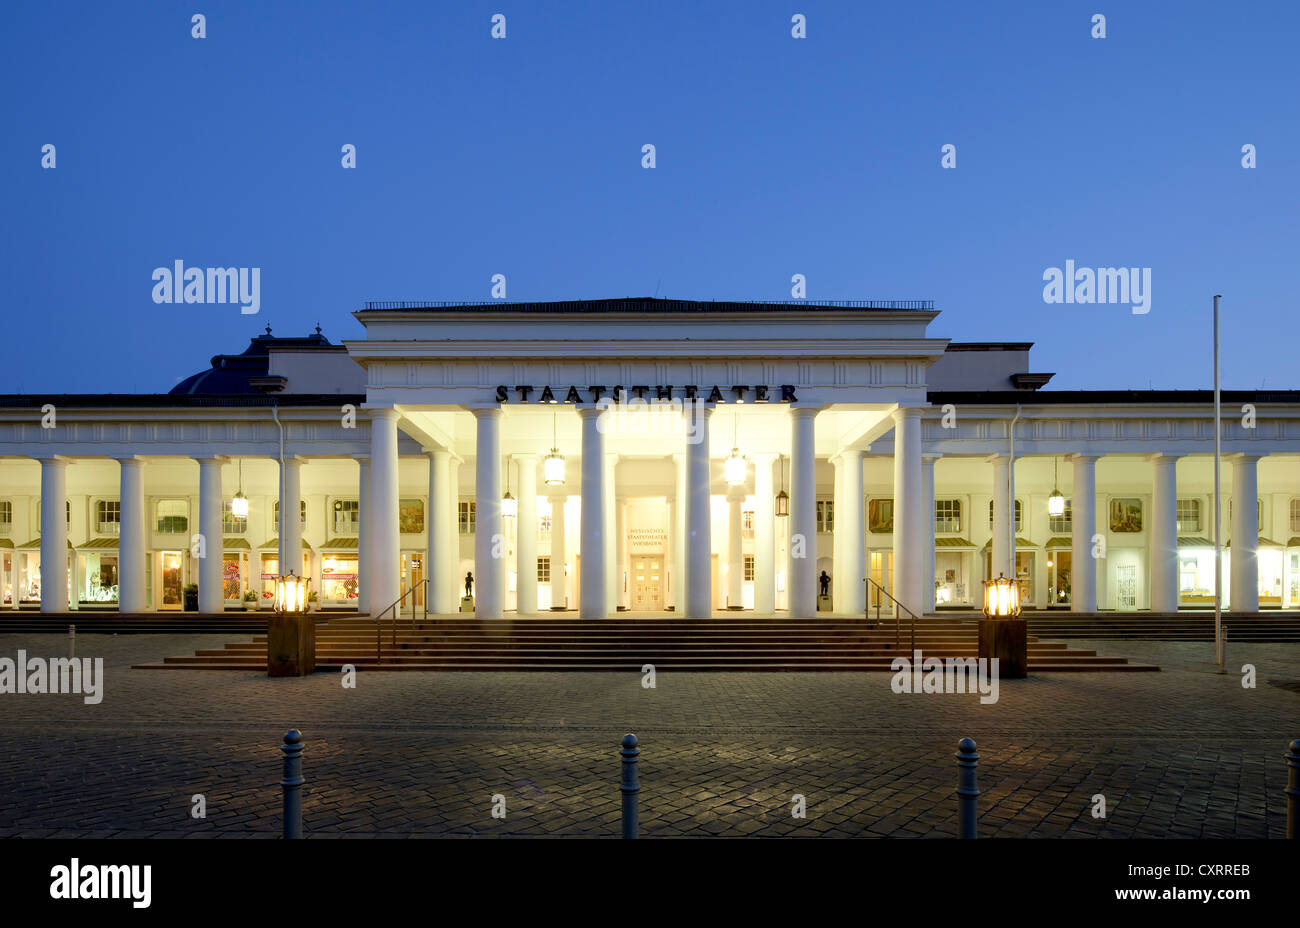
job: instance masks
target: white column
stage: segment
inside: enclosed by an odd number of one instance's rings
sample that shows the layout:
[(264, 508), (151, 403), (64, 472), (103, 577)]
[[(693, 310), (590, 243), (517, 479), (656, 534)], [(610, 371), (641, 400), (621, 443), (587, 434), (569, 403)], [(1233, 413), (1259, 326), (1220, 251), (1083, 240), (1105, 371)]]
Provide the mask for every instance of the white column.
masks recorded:
[(582, 431), (581, 444), (580, 575), (579, 608), (580, 617), (584, 619), (606, 618), (606, 510), (604, 434), (600, 426), (600, 409), (593, 408), (578, 408)]
[[(626, 579), (628, 575), (628, 505), (625, 497), (616, 497), (615, 553), (614, 559), (612, 607), (611, 614), (615, 614), (620, 606), (626, 609), (631, 605), (627, 598)], [(660, 576), (667, 576), (666, 566)]]
[(745, 495), (744, 486), (730, 488), (727, 495), (728, 505), (727, 592), (727, 608), (730, 612), (743, 609), (743, 565), (742, 542), (742, 503)]
[(1232, 489), (1230, 553), (1230, 611), (1254, 613), (1259, 611), (1257, 550), (1258, 542), (1257, 481), (1257, 465), (1260, 455), (1233, 454), (1232, 458)]
[(390, 607), (400, 596), (400, 545), (398, 512), (399, 496), (398, 411), (390, 407), (371, 408), (371, 435), (369, 517), (363, 515), (363, 523), (370, 521), (367, 540), (372, 556), (373, 565), (370, 572), (373, 590), (367, 601), (371, 615)]
[(553, 610), (562, 610), (567, 608), (567, 584), (565, 534), (565, 505), (567, 498), (562, 491), (550, 497), (552, 513), (551, 520), (551, 544), (550, 548), (551, 574), (551, 601)]
[(922, 538), (927, 564), (923, 580), (924, 609), (926, 613), (933, 613), (936, 609), (935, 584), (936, 568), (935, 529), (935, 494), (934, 471), (937, 454), (922, 454), (922, 503), (925, 515)]
[(768, 452), (754, 455), (755, 470), (754, 555), (755, 559), (754, 582), (754, 613), (759, 616), (772, 616), (775, 612), (775, 555), (773, 463), (777, 456)]
[[(66, 458), (57, 456), (40, 459), (41, 467), (40, 598), (41, 613), (68, 612), (67, 568), (68, 548), (66, 502)], [(14, 558), (20, 554), (15, 548)]]
[(840, 455), (836, 454), (829, 459), (833, 467), (833, 508), (831, 585), (832, 599), (832, 610), (836, 612), (844, 611), (845, 593), (848, 583), (848, 572), (845, 568), (846, 561), (844, 540), (845, 536), (841, 521), (841, 506), (845, 504), (844, 493), (845, 471), (844, 462)]
[(1161, 455), (1153, 458), (1153, 485), (1149, 572), (1150, 610), (1154, 612), (1177, 612), (1178, 602), (1177, 516), (1176, 455)]
[(1011, 562), (1011, 534), (1014, 530), (1014, 525), (1010, 524), (1012, 513), (1008, 503), (1009, 488), (1008, 484), (1009, 460), (1008, 456), (996, 456), (990, 459), (993, 465), (993, 514), (991, 575), (988, 579), (996, 579), (998, 575), (1015, 578), (1014, 566)]
[(146, 521), (143, 476), (143, 461), (136, 456), (119, 459), (120, 471), (119, 595), (119, 613), (140, 613), (145, 611), (147, 602), (146, 579)]
[(686, 590), (688, 583), (687, 570), (689, 545), (686, 526), (687, 500), (686, 453), (673, 454), (675, 481), (673, 520), (671, 527), (673, 555), (672, 592), (674, 610), (677, 615), (685, 615), (687, 607)]
[(929, 562), (923, 548), (924, 520), (921, 479), (921, 408), (897, 409), (893, 415), (895, 426), (894, 457), (894, 518), (893, 551), (894, 596), (905, 608), (921, 614), (925, 601), (922, 580), (923, 568)]
[(459, 518), (460, 493), (459, 488), (459, 472), (463, 459), (453, 453), (449, 457), (447, 494), (448, 500), (448, 519), (444, 522), (445, 541), (443, 558), (445, 562), (450, 582), (444, 594), (447, 598), (439, 612), (448, 613), (457, 613), (463, 589), (460, 571), (461, 555), (461, 538)]
[(446, 555), (447, 537), (446, 522), (455, 515), (449, 512), (450, 500), (448, 491), (450, 452), (445, 449), (425, 449), (429, 459), (428, 509), (426, 524), (426, 567), (429, 580), (428, 599), (430, 611), (443, 614), (455, 610), (447, 608), (456, 602), (456, 579), (450, 568), (450, 562)]
[(1073, 465), (1073, 484), (1071, 500), (1072, 531), (1071, 586), (1071, 612), (1093, 613), (1097, 612), (1097, 560), (1093, 556), (1093, 536), (1096, 532), (1096, 491), (1095, 466), (1098, 456), (1070, 455)]
[(617, 611), (620, 587), (619, 558), (622, 535), (622, 512), (615, 493), (616, 471), (618, 454), (604, 454), (604, 521), (603, 525), (605, 568), (605, 615), (614, 615)]
[(357, 608), (360, 615), (371, 614), (370, 597), (374, 590), (375, 577), (374, 570), (374, 552), (370, 542), (371, 535), (370, 528), (373, 518), (370, 512), (370, 491), (371, 479), (369, 455), (354, 455), (359, 465), (358, 484), (358, 509), (359, 513), (358, 536), (358, 595)]
[(817, 581), (816, 560), (817, 554), (814, 422), (818, 408), (793, 406), (790, 411), (792, 430), (789, 566), (789, 613), (792, 618), (816, 618)]
[(200, 550), (198, 583), (199, 589), (199, 613), (220, 613), (224, 611), (223, 572), (222, 497), (222, 458), (198, 458), (200, 468), (199, 507), (199, 532), (203, 538)]
[(686, 449), (686, 528), (687, 540), (686, 617), (691, 618), (710, 618), (712, 613), (710, 459), (709, 419), (714, 411), (711, 407), (696, 406), (694, 411), (686, 414), (695, 416), (693, 435), (697, 440), (692, 442), (688, 439)]
[[(300, 517), (301, 493), (301, 460), (295, 457), (287, 457), (284, 464), (283, 487), (283, 496), (280, 502), (281, 526), (279, 553), (280, 573), (285, 574), (290, 571), (299, 576), (304, 576), (302, 534), (302, 525)], [(309, 589), (315, 588), (316, 577)]]
[(476, 420), (475, 510), (476, 518), (474, 575), (475, 615), (477, 619), (502, 619), (504, 610), (505, 576), (501, 507), (502, 490), (501, 486), (500, 425), (503, 410), (496, 406), (473, 410)]
[(521, 616), (535, 615), (538, 611), (538, 592), (537, 569), (538, 553), (537, 480), (537, 454), (520, 454), (514, 456), (518, 490), (517, 513), (517, 614)]
[(863, 615), (865, 608), (866, 553), (864, 523), (863, 459), (861, 450), (842, 451), (839, 457), (841, 464), (843, 501), (836, 504), (834, 511), (834, 527), (837, 535), (843, 534), (842, 561), (839, 567), (843, 581), (834, 586), (841, 593), (836, 597), (835, 610), (852, 615)]

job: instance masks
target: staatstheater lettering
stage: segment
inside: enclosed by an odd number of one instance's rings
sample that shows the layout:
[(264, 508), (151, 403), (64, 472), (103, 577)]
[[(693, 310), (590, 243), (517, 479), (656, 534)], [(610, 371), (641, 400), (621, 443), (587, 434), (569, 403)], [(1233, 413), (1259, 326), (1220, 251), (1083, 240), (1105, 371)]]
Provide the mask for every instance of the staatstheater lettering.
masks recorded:
[[(702, 389), (696, 385), (635, 385), (631, 387), (594, 385), (581, 389), (574, 385), (559, 387), (544, 386), (540, 389), (531, 385), (516, 385), (512, 388), (505, 385), (497, 385), (495, 399), (499, 403), (515, 402), (520, 403), (575, 404), (587, 402), (597, 403), (607, 394), (615, 404), (627, 402), (630, 395), (639, 401), (658, 402), (670, 402), (674, 400), (697, 400)], [(707, 402), (726, 402), (729, 394), (738, 405), (746, 402), (763, 403), (772, 402), (771, 387), (764, 385), (734, 385), (724, 388), (718, 385), (708, 387)], [(780, 403), (798, 402), (794, 385), (780, 385)], [(564, 400), (556, 398), (563, 391)], [(648, 398), (646, 394), (652, 391), (654, 396)], [(533, 394), (537, 394), (536, 399), (531, 399)]]

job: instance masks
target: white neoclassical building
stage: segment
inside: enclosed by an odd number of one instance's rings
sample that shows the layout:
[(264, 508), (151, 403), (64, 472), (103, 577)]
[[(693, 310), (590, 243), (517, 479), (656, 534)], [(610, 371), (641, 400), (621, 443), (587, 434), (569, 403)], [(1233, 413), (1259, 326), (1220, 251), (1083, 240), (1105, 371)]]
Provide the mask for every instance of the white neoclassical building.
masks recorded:
[[(811, 618), (819, 608), (854, 615), (888, 594), (914, 612), (978, 608), (984, 579), (1014, 575), (1028, 606), (1092, 611), (1213, 607), (1213, 417), (1210, 391), (1050, 391), (1048, 375), (1030, 370), (1028, 343), (953, 343), (929, 331), (938, 314), (930, 304), (731, 303), (621, 299), (556, 303), (372, 304), (355, 314), (367, 337), (336, 346), (322, 337), (260, 337), (161, 395), (0, 396), (0, 541), (5, 609), (152, 611), (184, 608), (188, 588), (200, 612), (269, 606), (273, 578), (285, 567), (308, 576), (322, 608), (377, 612), (400, 600), (437, 613), (457, 612), (471, 574), (474, 611), (483, 618), (574, 610), (584, 617), (667, 611), (695, 618), (730, 609)], [(1225, 604), (1233, 611), (1300, 608), (1300, 391), (1224, 391), (1223, 519)]]

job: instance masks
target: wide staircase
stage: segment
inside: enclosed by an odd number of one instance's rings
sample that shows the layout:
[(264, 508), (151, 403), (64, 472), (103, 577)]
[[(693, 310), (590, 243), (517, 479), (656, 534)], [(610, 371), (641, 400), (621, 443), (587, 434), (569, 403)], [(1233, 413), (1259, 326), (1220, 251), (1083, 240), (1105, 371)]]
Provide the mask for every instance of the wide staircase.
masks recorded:
[[(1213, 642), (1214, 638), (1214, 616), (1212, 612), (1155, 613), (1149, 612), (1118, 612), (1090, 614), (1027, 612), (1022, 615), (1031, 634), (1055, 638), (1180, 640)], [(1256, 614), (1224, 613), (1221, 619), (1229, 641), (1248, 642), (1300, 642), (1300, 612), (1261, 612)]]
[[(926, 617), (915, 623), (856, 619), (793, 620), (720, 617), (698, 620), (675, 618), (617, 618), (590, 621), (567, 617), (482, 621), (471, 618), (401, 618), (395, 624), (389, 619), (379, 624), (365, 616), (318, 621), (316, 650), (317, 670), (336, 671), (346, 664), (367, 671), (635, 671), (650, 663), (659, 671), (889, 671), (891, 661), (919, 649), (924, 657), (977, 657), (977, 624), (973, 619)], [(1030, 636), (1027, 662), (1030, 671), (1151, 671), (1160, 669)], [(186, 669), (266, 671), (266, 635), (137, 667), (144, 669)]]

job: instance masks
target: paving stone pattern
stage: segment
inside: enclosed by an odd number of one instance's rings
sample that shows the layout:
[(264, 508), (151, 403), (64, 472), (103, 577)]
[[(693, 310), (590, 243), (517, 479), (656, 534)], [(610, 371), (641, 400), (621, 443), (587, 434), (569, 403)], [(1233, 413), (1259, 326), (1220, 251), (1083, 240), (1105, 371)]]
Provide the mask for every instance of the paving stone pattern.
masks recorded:
[[(640, 814), (644, 836), (942, 837), (955, 835), (955, 745), (963, 735), (977, 739), (980, 761), (979, 835), (1006, 837), (1282, 837), (1284, 829), (1285, 746), (1300, 735), (1300, 644), (1240, 644), (1230, 651), (1231, 667), (1255, 663), (1259, 685), (1244, 690), (1239, 673), (1215, 674), (1208, 642), (1106, 641), (1101, 647), (1165, 668), (1159, 673), (1045, 673), (1001, 684), (999, 703), (981, 706), (976, 695), (894, 695), (888, 673), (660, 673), (655, 690), (642, 688), (639, 665), (618, 673), (359, 673), (356, 690), (343, 689), (338, 673), (277, 681), (249, 672), (130, 670), (129, 665), (225, 643), (225, 636), (80, 636), (79, 656), (105, 659), (105, 698), (94, 707), (71, 695), (0, 695), (0, 733), (6, 752), (0, 771), (0, 836), (278, 837), (281, 735), (300, 727), (306, 740), (304, 818), (307, 837), (618, 836), (620, 813), (618, 742), (625, 731), (635, 731), (642, 744)], [(2, 635), (0, 656), (67, 654), (65, 636)], [(206, 796), (207, 818), (190, 818), (192, 795)], [(791, 817), (793, 795), (806, 796), (807, 818)], [(506, 819), (492, 818), (493, 794), (506, 796)], [(1094, 794), (1105, 795), (1107, 818), (1091, 816)]]

